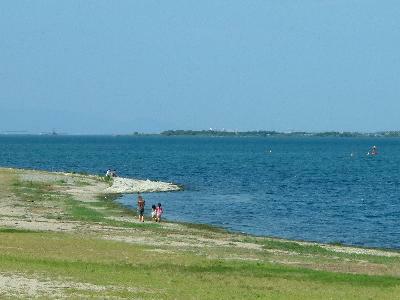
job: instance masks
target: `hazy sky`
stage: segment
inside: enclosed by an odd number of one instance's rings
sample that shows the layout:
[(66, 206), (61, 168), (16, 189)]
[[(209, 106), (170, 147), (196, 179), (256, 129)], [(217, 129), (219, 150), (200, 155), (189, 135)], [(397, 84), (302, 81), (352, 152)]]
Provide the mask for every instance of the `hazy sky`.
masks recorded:
[(120, 1), (26, 1), (2, 0), (0, 7), (0, 130), (24, 130), (35, 132), (56, 130), (69, 133), (127, 133), (135, 131), (154, 132), (169, 129), (196, 129), (219, 128), (245, 130), (257, 129), (322, 131), (327, 130), (375, 131), (388, 129), (400, 131), (400, 1), (307, 0), (179, 1)]

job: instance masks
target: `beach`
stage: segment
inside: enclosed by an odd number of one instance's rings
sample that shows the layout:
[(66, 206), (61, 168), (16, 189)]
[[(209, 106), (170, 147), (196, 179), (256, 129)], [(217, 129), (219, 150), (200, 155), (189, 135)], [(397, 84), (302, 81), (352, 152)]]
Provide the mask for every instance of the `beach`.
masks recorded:
[(122, 193), (177, 191), (181, 189), (178, 185), (156, 181), (115, 178), (111, 180), (101, 176), (2, 168), (0, 174), (0, 296), (8, 298), (85, 298), (198, 299), (236, 299), (273, 298), (319, 299), (326, 297), (337, 299), (394, 298), (400, 291), (400, 253), (395, 251), (293, 241), (234, 233), (205, 225), (170, 222), (154, 223), (147, 215), (144, 223), (138, 222), (135, 213), (117, 204), (114, 200)]

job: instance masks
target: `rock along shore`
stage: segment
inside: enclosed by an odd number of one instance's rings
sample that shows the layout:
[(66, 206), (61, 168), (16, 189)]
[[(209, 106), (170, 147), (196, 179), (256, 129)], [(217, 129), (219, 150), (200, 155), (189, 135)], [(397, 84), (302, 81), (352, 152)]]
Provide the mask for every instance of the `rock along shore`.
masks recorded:
[(107, 193), (135, 193), (139, 192), (143, 193), (148, 192), (160, 192), (175, 191), (179, 191), (183, 189), (175, 184), (158, 181), (143, 180), (139, 180), (119, 177), (115, 177), (113, 180), (113, 184), (104, 191)]

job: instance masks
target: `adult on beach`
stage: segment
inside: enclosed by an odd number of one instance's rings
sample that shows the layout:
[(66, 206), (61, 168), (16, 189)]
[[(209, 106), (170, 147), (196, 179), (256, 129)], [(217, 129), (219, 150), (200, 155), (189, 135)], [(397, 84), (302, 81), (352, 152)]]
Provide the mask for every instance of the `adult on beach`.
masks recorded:
[(138, 201), (137, 203), (138, 207), (138, 211), (139, 221), (144, 222), (144, 213), (145, 201), (142, 196), (141, 196), (139, 192), (138, 195)]

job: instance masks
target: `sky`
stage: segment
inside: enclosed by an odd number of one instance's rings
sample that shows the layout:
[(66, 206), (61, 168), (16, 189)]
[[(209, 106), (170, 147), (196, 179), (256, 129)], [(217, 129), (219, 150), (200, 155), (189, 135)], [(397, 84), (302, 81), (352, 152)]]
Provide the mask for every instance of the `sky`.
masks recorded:
[(154, 1), (150, 0), (108, 1), (71, 0), (57, 1), (25, 1), (3, 0), (0, 5), (0, 131), (26, 131), (32, 133), (55, 131), (72, 134), (104, 134), (140, 132), (158, 132), (171, 129), (201, 129), (303, 131), (361, 131), (400, 130), (400, 1), (338, 0), (306, 0), (196, 1), (188, 0)]

